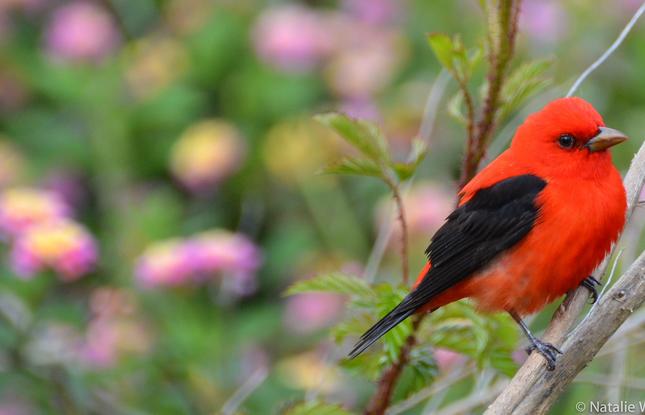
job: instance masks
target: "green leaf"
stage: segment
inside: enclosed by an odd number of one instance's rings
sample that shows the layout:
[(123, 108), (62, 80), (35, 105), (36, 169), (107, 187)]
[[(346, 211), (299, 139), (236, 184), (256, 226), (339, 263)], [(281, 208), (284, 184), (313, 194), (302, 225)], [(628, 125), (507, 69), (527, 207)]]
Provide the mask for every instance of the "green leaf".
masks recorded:
[(283, 415), (351, 415), (353, 414), (337, 404), (333, 404), (316, 401), (312, 401), (310, 402), (304, 402), (295, 405), (283, 412)]
[(409, 360), (410, 358), (409, 364), (412, 374), (412, 387), (407, 391), (407, 395), (409, 395), (416, 392), (432, 383), (438, 375), (438, 367), (430, 348), (424, 347), (426, 348), (414, 348), (410, 353)]
[(512, 113), (520, 107), (530, 98), (551, 83), (551, 79), (545, 76), (545, 72), (549, 69), (552, 64), (552, 60), (538, 60), (525, 63), (516, 68), (509, 76), (503, 87), (500, 95), (502, 100), (499, 115), (500, 120), (507, 118)]
[(412, 177), (421, 163), (424, 159), (427, 153), (427, 146), (421, 139), (414, 139), (412, 143), (412, 150), (410, 156), (410, 161), (406, 163), (392, 163), (391, 167), (401, 181), (407, 180)]
[(442, 33), (430, 33), (427, 37), (428, 42), (438, 60), (445, 69), (454, 74), (455, 69), (453, 61), (453, 46), (451, 38), (447, 35)]
[(355, 175), (382, 178), (385, 174), (380, 166), (372, 161), (365, 159), (349, 158), (345, 158), (322, 169), (321, 173), (328, 174), (338, 174)]
[(456, 80), (465, 85), (468, 81), (477, 65), (480, 61), (482, 54), (480, 46), (470, 51), (466, 49), (460, 36), (456, 35), (452, 38), (445, 34), (441, 33), (432, 33), (428, 35), (428, 42), (438, 60), (445, 69), (451, 73)]
[(373, 291), (365, 281), (357, 277), (341, 273), (331, 273), (320, 275), (310, 279), (296, 282), (286, 290), (285, 295), (291, 295), (309, 292), (325, 292), (343, 294), (361, 297), (369, 297), (374, 295)]
[(376, 125), (363, 120), (359, 120), (353, 119), (343, 114), (333, 113), (316, 115), (315, 119), (320, 122), (331, 128), (338, 134), (365, 156), (377, 163), (381, 163), (389, 161), (386, 140)]

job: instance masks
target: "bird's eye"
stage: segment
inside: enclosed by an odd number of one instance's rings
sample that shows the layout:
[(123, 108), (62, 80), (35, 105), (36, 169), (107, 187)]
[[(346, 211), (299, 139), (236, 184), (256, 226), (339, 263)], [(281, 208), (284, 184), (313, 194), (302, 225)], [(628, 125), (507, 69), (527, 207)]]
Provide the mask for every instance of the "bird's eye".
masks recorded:
[(572, 135), (568, 134), (563, 134), (565, 135), (560, 136), (558, 140), (559, 145), (563, 148), (566, 149), (570, 149), (574, 147), (576, 143), (575, 139)]

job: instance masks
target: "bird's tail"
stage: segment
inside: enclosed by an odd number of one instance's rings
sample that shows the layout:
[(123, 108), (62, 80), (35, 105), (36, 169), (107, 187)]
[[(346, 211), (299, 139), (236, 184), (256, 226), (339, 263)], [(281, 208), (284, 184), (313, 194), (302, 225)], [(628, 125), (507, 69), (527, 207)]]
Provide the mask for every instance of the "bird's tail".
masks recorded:
[(361, 337), (349, 354), (349, 357), (353, 359), (359, 355), (368, 348), (380, 338), (416, 311), (416, 309), (411, 309), (405, 306), (407, 301), (405, 299), (366, 332)]
[[(359, 355), (368, 348), (380, 338), (404, 320), (416, 312), (421, 307), (411, 304), (412, 296), (408, 295), (393, 309), (382, 318), (367, 331), (362, 335), (348, 356), (353, 359)], [(421, 272), (415, 284), (415, 288), (427, 274), (430, 269), (430, 264), (428, 263)]]

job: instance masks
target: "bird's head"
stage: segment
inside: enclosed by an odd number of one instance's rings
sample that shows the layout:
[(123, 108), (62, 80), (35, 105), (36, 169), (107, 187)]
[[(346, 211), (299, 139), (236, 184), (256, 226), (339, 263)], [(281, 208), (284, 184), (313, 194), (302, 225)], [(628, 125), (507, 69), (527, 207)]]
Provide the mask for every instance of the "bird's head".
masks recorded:
[(549, 176), (560, 175), (592, 176), (604, 174), (606, 169), (611, 168), (612, 164), (609, 148), (628, 139), (626, 135), (617, 130), (606, 127), (602, 118), (590, 103), (580, 98), (572, 97), (554, 100), (539, 111), (529, 116), (523, 124), (519, 127), (510, 148), (518, 157)]

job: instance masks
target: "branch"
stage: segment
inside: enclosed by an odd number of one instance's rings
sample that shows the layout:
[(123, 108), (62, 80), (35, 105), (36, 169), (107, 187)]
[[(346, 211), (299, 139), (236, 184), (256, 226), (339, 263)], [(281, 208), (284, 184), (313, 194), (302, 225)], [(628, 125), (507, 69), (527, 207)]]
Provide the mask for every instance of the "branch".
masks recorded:
[[(570, 336), (564, 340), (583, 308), (588, 298), (587, 289), (579, 288), (570, 294), (556, 311), (552, 320), (545, 333), (545, 340), (557, 346), (561, 344), (564, 355), (559, 358), (555, 371), (548, 372), (540, 355), (532, 354), (516, 374), (511, 383), (488, 409), (485, 414), (511, 413), (516, 414), (533, 414), (544, 413), (553, 403), (575, 376), (596, 354), (609, 337), (631, 313), (642, 304), (645, 294), (643, 280), (645, 268), (645, 254), (641, 254), (639, 258), (598, 303)], [(645, 179), (645, 142), (632, 161), (630, 168), (624, 180), (628, 205), (627, 214), (628, 220), (637, 204), (639, 194)], [(600, 266), (595, 274), (596, 278), (605, 273), (610, 254)]]
[(398, 360), (389, 368), (383, 372), (379, 381), (377, 390), (365, 411), (365, 415), (383, 415), (388, 407), (397, 381), (408, 362), (410, 352), (416, 343), (416, 338), (415, 334), (423, 317), (422, 315), (417, 315), (413, 317), (412, 330), (412, 334), (407, 337), (405, 345), (402, 348)]

